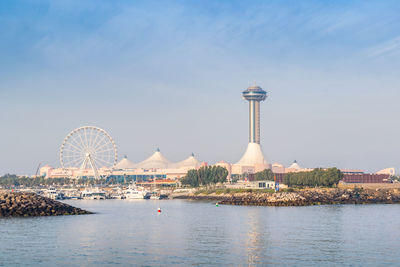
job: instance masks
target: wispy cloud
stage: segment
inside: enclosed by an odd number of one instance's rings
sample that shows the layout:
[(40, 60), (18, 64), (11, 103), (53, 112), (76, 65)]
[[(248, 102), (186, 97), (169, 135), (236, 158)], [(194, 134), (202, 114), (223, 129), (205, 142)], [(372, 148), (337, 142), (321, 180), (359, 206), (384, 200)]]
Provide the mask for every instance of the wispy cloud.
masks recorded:
[(397, 37), (382, 43), (369, 49), (368, 50), (368, 55), (371, 57), (378, 57), (386, 55), (395, 55), (400, 53), (400, 36), (397, 36)]

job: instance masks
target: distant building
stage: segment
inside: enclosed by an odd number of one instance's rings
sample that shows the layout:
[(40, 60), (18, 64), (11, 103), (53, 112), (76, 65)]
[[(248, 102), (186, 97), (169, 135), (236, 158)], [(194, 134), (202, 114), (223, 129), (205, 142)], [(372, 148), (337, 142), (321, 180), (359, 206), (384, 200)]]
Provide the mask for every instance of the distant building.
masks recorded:
[(54, 168), (50, 167), (52, 166), (46, 165), (42, 167), (41, 166), (39, 173), (39, 175), (43, 177), (47, 177), (49, 175), (49, 171)]
[(355, 170), (349, 169), (341, 169), (341, 171), (344, 175), (342, 182), (349, 183), (391, 183), (391, 176), (393, 176), (395, 172), (395, 168), (386, 168), (388, 169), (381, 170), (374, 174), (369, 173), (365, 173), (363, 170), (353, 169)]
[(284, 165), (277, 163), (273, 163), (272, 166), (272, 172), (275, 173), (285, 173), (285, 169)]
[(157, 149), (150, 157), (141, 162), (137, 164), (135, 164), (135, 168), (150, 169), (167, 169), (172, 162), (171, 162), (161, 153), (159, 149)]
[(388, 168), (381, 170), (376, 173), (378, 174), (386, 174), (391, 176), (395, 176), (395, 168)]
[(297, 162), (295, 159), (294, 161), (289, 167), (285, 169), (285, 173), (296, 172), (302, 171), (303, 169)]
[(341, 169), (340, 171), (345, 175), (350, 174), (348, 175), (353, 174), (362, 174), (366, 173), (362, 170), (356, 169)]
[[(175, 180), (183, 178), (190, 169), (198, 169), (200, 166), (207, 165), (207, 163), (200, 163), (195, 157), (193, 153), (187, 158), (181, 161), (175, 163), (170, 161), (157, 149), (152, 155), (143, 161), (138, 163), (131, 162), (125, 155), (121, 161), (117, 163), (115, 169), (111, 171), (110, 169), (104, 168), (97, 169), (100, 177), (108, 177), (115, 178), (119, 181), (129, 180), (140, 181), (146, 181), (153, 178), (160, 179), (166, 179)], [(94, 177), (93, 169), (88, 169), (82, 170), (78, 168), (67, 168), (69, 169), (56, 168), (46, 165), (40, 169), (40, 174), (47, 178), (59, 178), (63, 177), (78, 178), (82, 177), (85, 178), (90, 178)]]
[(128, 159), (126, 155), (125, 155), (123, 159), (119, 162), (117, 163), (115, 168), (118, 169), (131, 169), (135, 168), (135, 164)]
[(226, 187), (233, 189), (274, 189), (275, 187), (275, 182), (273, 181), (268, 181), (264, 180), (266, 181), (239, 181), (235, 184), (231, 185), (229, 185)]
[(345, 174), (343, 179), (342, 182), (349, 183), (389, 183), (391, 182), (390, 177), (390, 175), (386, 174), (368, 174), (364, 173), (362, 174)]

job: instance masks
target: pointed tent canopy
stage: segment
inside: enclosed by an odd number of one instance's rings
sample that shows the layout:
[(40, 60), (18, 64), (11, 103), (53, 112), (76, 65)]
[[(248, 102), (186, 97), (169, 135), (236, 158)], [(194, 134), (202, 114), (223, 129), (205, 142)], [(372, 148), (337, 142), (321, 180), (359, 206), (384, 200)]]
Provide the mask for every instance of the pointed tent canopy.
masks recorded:
[(136, 168), (151, 169), (163, 169), (168, 168), (168, 166), (172, 163), (162, 155), (159, 149), (157, 149), (155, 153), (151, 156), (145, 160), (135, 165)]
[(130, 169), (135, 168), (135, 164), (129, 160), (128, 161), (126, 154), (123, 159), (118, 163), (117, 164), (115, 168), (116, 169)]
[(201, 164), (195, 157), (193, 153), (188, 158), (179, 162), (171, 164), (169, 167), (174, 168), (196, 168), (200, 166)]
[(287, 168), (292, 169), (299, 170), (303, 168), (298, 164), (296, 160), (294, 160), (294, 162)]
[(267, 160), (264, 157), (260, 144), (256, 143), (249, 143), (245, 153), (237, 164), (240, 165), (250, 165), (263, 164), (267, 165), (269, 164)]

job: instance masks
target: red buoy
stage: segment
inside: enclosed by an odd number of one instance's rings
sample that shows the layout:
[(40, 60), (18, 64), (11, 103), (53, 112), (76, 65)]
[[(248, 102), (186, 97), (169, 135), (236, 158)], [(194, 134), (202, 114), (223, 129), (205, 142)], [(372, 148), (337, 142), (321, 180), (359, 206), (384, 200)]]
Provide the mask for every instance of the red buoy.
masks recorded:
[(158, 208), (158, 213), (161, 213), (161, 208)]

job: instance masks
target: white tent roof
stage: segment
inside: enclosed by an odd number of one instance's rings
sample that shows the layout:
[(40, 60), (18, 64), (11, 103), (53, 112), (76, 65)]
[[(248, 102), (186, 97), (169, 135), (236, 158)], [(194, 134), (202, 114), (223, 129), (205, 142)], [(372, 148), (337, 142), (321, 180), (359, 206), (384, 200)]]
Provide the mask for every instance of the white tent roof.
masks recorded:
[(299, 170), (303, 168), (298, 164), (296, 160), (287, 168), (292, 169), (294, 169)]
[(155, 153), (151, 156), (145, 160), (135, 165), (136, 168), (151, 169), (161, 169), (168, 168), (171, 163), (169, 160), (162, 155), (159, 149), (157, 149)]
[(135, 164), (129, 160), (128, 161), (127, 156), (124, 156), (124, 157), (121, 161), (117, 163), (115, 168), (118, 169), (130, 169), (135, 168)]
[(249, 143), (245, 153), (244, 154), (237, 164), (240, 165), (248, 165), (263, 164), (268, 165), (267, 161), (264, 157), (260, 144), (256, 143)]
[(193, 152), (191, 156), (190, 156), (186, 159), (176, 163), (171, 164), (169, 167), (172, 168), (188, 168), (193, 167), (191, 168), (196, 168), (202, 164), (195, 158)]

